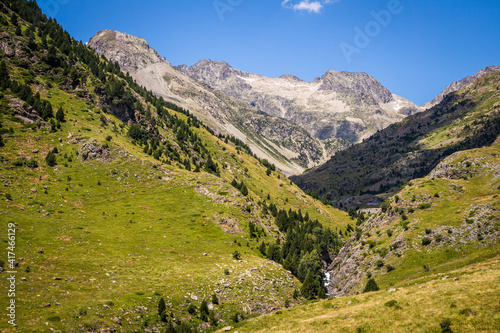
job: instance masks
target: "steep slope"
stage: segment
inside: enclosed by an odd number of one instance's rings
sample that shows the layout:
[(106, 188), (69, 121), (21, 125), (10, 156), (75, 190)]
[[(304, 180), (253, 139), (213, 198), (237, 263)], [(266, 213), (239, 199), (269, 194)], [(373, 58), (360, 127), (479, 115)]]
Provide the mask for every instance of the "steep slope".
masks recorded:
[(500, 140), (490, 147), (458, 152), (443, 160), (426, 178), (413, 180), (395, 196), (385, 202), (380, 212), (372, 216), (366, 223), (362, 223), (328, 269), (332, 277), (328, 289), (332, 295), (347, 295), (362, 291), (368, 278), (374, 278), (382, 288), (424, 277), (431, 273), (445, 273), (449, 270), (467, 265), (500, 254), (500, 247), (498, 243), (500, 235), (500, 199), (498, 195), (500, 186)]
[(391, 124), (419, 111), (419, 107), (405, 99), (393, 94), (372, 77), (364, 73), (356, 73), (329, 71), (320, 78), (316, 78), (313, 82), (307, 82), (291, 75), (284, 75), (278, 78), (268, 78), (257, 74), (247, 73), (234, 69), (226, 63), (207, 60), (203, 60), (190, 67), (184, 65), (176, 67), (181, 71), (213, 88), (224, 92), (255, 106), (267, 114), (289, 120), (307, 130), (311, 135), (320, 140), (341, 139), (354, 143), (368, 137), (375, 132), (384, 128)]
[(441, 160), (456, 151), (489, 145), (495, 140), (500, 128), (500, 72), (494, 71), (483, 76), (459, 91), (449, 94), (440, 104), (425, 112), (414, 115), (377, 133), (363, 142), (337, 154), (326, 163), (303, 174), (292, 178), (302, 189), (314, 192), (344, 209), (360, 207), (378, 206), (382, 201), (377, 195), (386, 196), (397, 191), (409, 180), (427, 175)]
[(88, 43), (99, 54), (114, 62), (118, 62), (123, 70), (127, 72), (141, 85), (154, 92), (156, 95), (190, 110), (214, 131), (224, 134), (229, 134), (246, 142), (259, 157), (268, 159), (287, 175), (301, 173), (305, 168), (320, 164), (338, 150), (343, 148), (348, 144), (341, 142), (335, 145), (325, 145), (314, 139), (302, 128), (287, 121), (261, 113), (258, 109), (238, 99), (204, 85), (179, 71), (163, 58), (143, 39), (114, 31), (104, 30), (97, 33)]
[(459, 81), (454, 81), (447, 87), (437, 96), (430, 102), (429, 102), (421, 106), (424, 109), (429, 109), (438, 104), (443, 100), (445, 96), (451, 93), (461, 89), (467, 85), (478, 79), (484, 75), (492, 71), (496, 71), (500, 70), (500, 66), (495, 65), (493, 66), (489, 66), (481, 70), (472, 76), (468, 76), (464, 78)]
[[(288, 239), (275, 222), (278, 212), (304, 228), (304, 238), (317, 240), (323, 237), (336, 242), (336, 247), (314, 243), (320, 250), (336, 252), (342, 240), (334, 230), (345, 231), (349, 219), (345, 214), (308, 197), (266, 162), (256, 159), (246, 145), (232, 137), (216, 137), (188, 111), (165, 101), (137, 84), (117, 66), (71, 38), (54, 20), (48, 20), (33, 1), (12, 0), (0, 2), (0, 131), (1, 191), (0, 212), (9, 229), (15, 230), (15, 239), (1, 236), (16, 258), (0, 262), (1, 288), (8, 288), (5, 270), (16, 270), (16, 310), (18, 330), (8, 324), (7, 312), (1, 313), (1, 332), (54, 330), (73, 332), (165, 330), (169, 325), (180, 330), (187, 327), (205, 329), (283, 307), (285, 302), (298, 303), (304, 298), (293, 297), (295, 290), (301, 288), (301, 282), (276, 262), (280, 260), (268, 248), (280, 250), (279, 243)], [(5, 306), (12, 300), (5, 292), (0, 299)], [(162, 298), (167, 302), (164, 312), (157, 311)], [(207, 301), (209, 310), (203, 311), (203, 301)], [(297, 265), (301, 258), (297, 257), (291, 264)]]

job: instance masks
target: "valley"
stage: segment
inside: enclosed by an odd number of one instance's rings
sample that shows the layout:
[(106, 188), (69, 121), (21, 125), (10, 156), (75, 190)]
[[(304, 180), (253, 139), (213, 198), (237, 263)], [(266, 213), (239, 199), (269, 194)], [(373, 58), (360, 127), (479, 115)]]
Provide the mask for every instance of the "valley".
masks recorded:
[(5, 311), (0, 313), (1, 332), (451, 332), (499, 332), (500, 186), (500, 73), (495, 65), (452, 85), (434, 101), (422, 107), (392, 93), (369, 74), (330, 70), (310, 83), (288, 74), (275, 79), (234, 69), (227, 63), (201, 59), (195, 66), (173, 66), (143, 39), (112, 30), (101, 30), (87, 44), (77, 41), (54, 19), (47, 17), (33, 0), (0, 0), (0, 219), (6, 228), (0, 239), (4, 245), (0, 262), (0, 302), (4, 308), (15, 302), (15, 320)]

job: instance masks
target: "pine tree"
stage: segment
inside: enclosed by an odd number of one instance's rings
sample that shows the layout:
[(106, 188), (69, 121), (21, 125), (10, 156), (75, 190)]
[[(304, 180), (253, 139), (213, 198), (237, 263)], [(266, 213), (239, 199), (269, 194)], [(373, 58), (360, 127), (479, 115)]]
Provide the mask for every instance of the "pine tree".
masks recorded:
[(203, 300), (200, 306), (200, 316), (201, 320), (205, 322), (208, 320), (209, 312), (207, 301)]
[(242, 190), (240, 190), (243, 195), (246, 196), (248, 195), (248, 190), (246, 186), (247, 185), (242, 184), (241, 189)]
[(163, 297), (161, 297), (159, 302), (158, 305), (158, 315), (160, 316), (160, 320), (164, 322), (166, 322), (166, 304)]
[(308, 273), (304, 282), (301, 289), (301, 294), (307, 299), (312, 299), (316, 297), (317, 295), (318, 287), (317, 282), (314, 278), (313, 274), (309, 273)]
[(367, 282), (367, 283), (363, 291), (363, 293), (374, 291), (378, 291), (379, 289), (378, 285), (377, 285), (375, 280), (372, 278), (370, 278)]
[(52, 166), (54, 166), (56, 163), (56, 156), (53, 151), (49, 151), (45, 158), (47, 165)]
[(213, 293), (212, 298), (212, 302), (214, 305), (218, 305), (219, 303), (219, 301), (215, 293), (214, 295)]
[(64, 122), (65, 120), (64, 112), (62, 106), (58, 109), (58, 110), (56, 114), (56, 119), (61, 122)]

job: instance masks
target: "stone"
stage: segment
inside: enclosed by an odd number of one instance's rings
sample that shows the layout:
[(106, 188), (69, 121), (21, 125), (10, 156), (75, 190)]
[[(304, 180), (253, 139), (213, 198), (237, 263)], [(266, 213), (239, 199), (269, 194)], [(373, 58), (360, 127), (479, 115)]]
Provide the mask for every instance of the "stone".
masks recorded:
[(392, 287), (389, 291), (389, 293), (392, 293), (397, 291), (397, 289), (393, 288)]
[(233, 328), (231, 326), (227, 326), (223, 328), (222, 327), (222, 331), (227, 332), (231, 330)]

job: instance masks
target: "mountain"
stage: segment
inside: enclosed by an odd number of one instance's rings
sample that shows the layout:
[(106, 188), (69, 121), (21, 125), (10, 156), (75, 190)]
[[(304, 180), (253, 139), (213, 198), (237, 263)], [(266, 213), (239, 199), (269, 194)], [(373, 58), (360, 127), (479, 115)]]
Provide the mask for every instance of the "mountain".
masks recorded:
[(373, 78), (366, 74), (329, 71), (312, 82), (305, 82), (291, 75), (284, 75), (276, 80), (234, 69), (226, 63), (203, 60), (191, 67), (183, 65), (176, 68), (163, 58), (143, 39), (115, 31), (104, 30), (97, 33), (87, 44), (105, 58), (115, 61), (141, 85), (151, 90), (157, 95), (190, 110), (216, 132), (234, 136), (248, 144), (259, 157), (267, 159), (287, 175), (301, 174), (306, 168), (311, 168), (327, 161), (329, 157), (379, 130), (421, 110), (416, 105), (390, 92)]
[(430, 102), (427, 103), (422, 106), (423, 109), (429, 109), (438, 104), (443, 100), (445, 96), (452, 92), (454, 92), (461, 89), (472, 82), (478, 79), (484, 75), (492, 71), (496, 71), (500, 70), (500, 66), (495, 65), (493, 66), (489, 66), (481, 70), (475, 74), (462, 79), (459, 81), (454, 81), (447, 87), (437, 96)]
[[(15, 274), (15, 297), (5, 294), (2, 300), (15, 305), (17, 329), (11, 325), (6, 311), (0, 322), (0, 331), (137, 332), (212, 330), (235, 324), (244, 319), (305, 301), (299, 294), (306, 269), (315, 286), (307, 297), (315, 297), (326, 291), (321, 285), (321, 262), (340, 250), (350, 222), (346, 214), (307, 196), (267, 161), (257, 159), (247, 145), (233, 137), (217, 136), (191, 112), (158, 96), (138, 84), (118, 66), (72, 38), (56, 21), (45, 16), (34, 1), (10, 0), (0, 2), (0, 111), (0, 213), (12, 236), (4, 244), (11, 254), (0, 261), (0, 275), (6, 287), (7, 278)], [(286, 226), (293, 226), (293, 231), (284, 232)], [(151, 52), (143, 60), (155, 58)]]
[(291, 177), (302, 189), (316, 194), (344, 209), (360, 207), (377, 207), (389, 194), (397, 192), (407, 181), (427, 175), (440, 161), (454, 152), (489, 145), (495, 140), (500, 130), (500, 110), (498, 106), (500, 99), (500, 71), (492, 71), (460, 90), (446, 96), (442, 102), (429, 110), (409, 117), (378, 132), (365, 141), (335, 155), (325, 164), (310, 170), (299, 176)]
[(163, 58), (143, 39), (115, 31), (103, 30), (98, 33), (89, 41), (88, 45), (101, 55), (114, 62), (118, 62), (121, 68), (128, 73), (141, 85), (149, 89), (166, 100), (190, 110), (215, 132), (236, 137), (249, 145), (254, 153), (261, 158), (267, 159), (287, 175), (301, 173), (305, 168), (313, 166), (325, 161), (337, 151), (346, 147), (350, 144), (339, 139), (332, 142), (323, 143), (315, 139), (301, 127), (282, 119), (264, 114), (251, 105), (229, 95), (211, 88), (191, 78), (175, 68)]
[(244, 72), (233, 68), (225, 62), (219, 62), (208, 60), (203, 60), (190, 67), (183, 65), (176, 68), (193, 78), (213, 88), (231, 95), (252, 105), (269, 115), (287, 120), (307, 130), (310, 135), (320, 140), (343, 139), (353, 143), (358, 142), (393, 123), (400, 121), (406, 117), (419, 111), (419, 107), (407, 100), (392, 93), (372, 77), (364, 73), (355, 73), (332, 71), (326, 72), (321, 78), (317, 78), (311, 82), (304, 81), (292, 75), (284, 75), (278, 78), (269, 78), (256, 74)]

